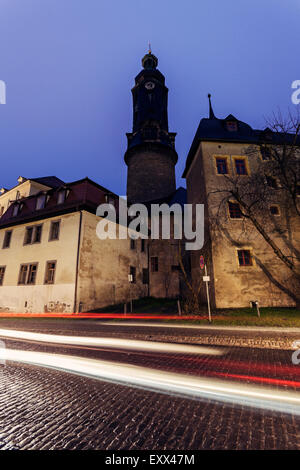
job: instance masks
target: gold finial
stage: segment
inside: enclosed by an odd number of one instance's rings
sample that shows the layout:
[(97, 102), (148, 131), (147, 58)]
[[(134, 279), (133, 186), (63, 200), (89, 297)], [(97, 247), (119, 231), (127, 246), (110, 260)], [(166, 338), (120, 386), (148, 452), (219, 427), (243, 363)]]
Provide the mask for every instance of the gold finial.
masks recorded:
[(149, 40), (148, 45), (148, 53), (151, 54), (152, 52), (151, 48), (151, 44)]

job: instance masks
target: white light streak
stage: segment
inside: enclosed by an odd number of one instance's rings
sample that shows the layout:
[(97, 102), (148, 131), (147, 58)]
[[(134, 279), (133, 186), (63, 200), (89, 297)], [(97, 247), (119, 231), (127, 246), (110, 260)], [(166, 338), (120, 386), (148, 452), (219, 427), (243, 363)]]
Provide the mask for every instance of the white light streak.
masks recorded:
[(79, 336), (70, 336), (46, 334), (14, 330), (10, 330), (0, 329), (0, 337), (4, 337), (9, 338), (41, 342), (69, 345), (96, 346), (97, 347), (116, 348), (130, 350), (137, 350), (172, 353), (212, 355), (220, 355), (224, 354), (224, 350), (215, 348), (189, 345), (148, 341), (114, 338), (91, 337)]
[(66, 355), (59, 355), (39, 352), (4, 349), (0, 351), (0, 360), (13, 361), (57, 369), (76, 374), (103, 380), (117, 382), (124, 385), (137, 387), (159, 392), (195, 398), (202, 398), (234, 404), (253, 407), (266, 410), (300, 415), (300, 397), (298, 393), (282, 390), (273, 390), (263, 387), (226, 382), (216, 379), (189, 376), (181, 374), (155, 370), (137, 366)]

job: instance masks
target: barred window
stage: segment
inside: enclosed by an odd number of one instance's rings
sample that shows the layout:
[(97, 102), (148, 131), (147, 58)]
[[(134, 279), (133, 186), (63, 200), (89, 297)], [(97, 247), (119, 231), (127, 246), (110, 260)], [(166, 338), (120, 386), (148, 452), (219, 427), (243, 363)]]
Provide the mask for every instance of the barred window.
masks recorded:
[(242, 213), (239, 204), (234, 202), (228, 202), (228, 203), (230, 218), (242, 218)]
[(217, 173), (220, 174), (228, 174), (227, 158), (216, 158)]
[(238, 250), (238, 254), (239, 264), (241, 266), (251, 266), (253, 265), (252, 256), (250, 250)]
[(235, 163), (236, 173), (238, 175), (246, 175), (248, 174), (247, 170), (246, 163), (245, 159), (235, 159)]

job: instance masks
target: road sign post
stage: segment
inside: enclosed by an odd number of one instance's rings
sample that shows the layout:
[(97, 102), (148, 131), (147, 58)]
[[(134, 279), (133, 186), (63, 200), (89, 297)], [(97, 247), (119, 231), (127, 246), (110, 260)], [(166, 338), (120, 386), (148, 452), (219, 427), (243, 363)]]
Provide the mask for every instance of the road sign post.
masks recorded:
[(209, 290), (208, 284), (210, 280), (210, 278), (207, 274), (207, 267), (205, 263), (205, 276), (203, 276), (203, 280), (206, 284), (206, 289), (207, 299), (208, 309), (209, 323), (211, 323), (212, 322), (211, 315), (210, 303)]

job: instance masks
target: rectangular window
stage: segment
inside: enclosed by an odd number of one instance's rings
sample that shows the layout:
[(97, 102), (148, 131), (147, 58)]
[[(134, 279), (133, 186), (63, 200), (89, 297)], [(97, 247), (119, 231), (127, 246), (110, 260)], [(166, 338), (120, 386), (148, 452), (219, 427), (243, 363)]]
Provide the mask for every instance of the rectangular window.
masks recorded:
[(145, 252), (145, 239), (142, 238), (141, 241), (141, 252)]
[(31, 285), (35, 284), (38, 264), (37, 263), (33, 263), (31, 264), (21, 265), (20, 270), (18, 284), (21, 285)]
[(34, 227), (34, 230), (33, 243), (39, 243), (41, 241), (42, 229), (42, 225), (38, 225)]
[(143, 268), (142, 273), (142, 280), (143, 284), (149, 284), (149, 272), (147, 268)]
[(240, 209), (240, 205), (237, 203), (228, 201), (228, 206), (229, 210), (230, 218), (238, 219), (242, 218), (242, 214)]
[(20, 270), (18, 284), (24, 285), (25, 283), (26, 285), (27, 277), (28, 265), (21, 265)]
[(239, 265), (242, 266), (251, 266), (253, 265), (252, 256), (250, 250), (238, 250), (238, 255)]
[(278, 187), (278, 185), (276, 179), (272, 177), (268, 176), (266, 176), (266, 181), (268, 186), (274, 189), (277, 189)]
[(261, 152), (262, 160), (270, 160), (271, 158), (271, 151), (269, 147), (261, 147)]
[(247, 170), (246, 163), (245, 159), (235, 159), (235, 163), (236, 173), (238, 175), (246, 175), (248, 174)]
[(56, 261), (48, 261), (46, 264), (45, 280), (45, 284), (54, 284), (54, 280), (56, 267)]
[(133, 250), (135, 249), (136, 243), (135, 239), (132, 239), (131, 237), (130, 242), (130, 249)]
[(64, 188), (62, 191), (61, 189), (58, 193), (57, 199), (57, 203), (58, 205), (64, 203), (66, 198), (66, 191)]
[(38, 225), (34, 226), (26, 227), (24, 242), (24, 246), (25, 245), (42, 242), (41, 241), (42, 231), (42, 225)]
[(216, 162), (217, 172), (219, 174), (228, 174), (227, 158), (216, 158)]
[(3, 284), (4, 276), (6, 267), (4, 266), (0, 266), (0, 286), (4, 285)]
[(60, 226), (60, 221), (54, 221), (52, 222), (51, 222), (49, 238), (49, 241), (56, 240), (60, 239), (59, 238)]
[(6, 231), (4, 237), (3, 244), (3, 248), (9, 248), (10, 246), (12, 234), (12, 231)]
[(46, 194), (42, 194), (38, 196), (36, 202), (36, 210), (39, 210), (44, 208), (45, 207), (46, 199)]
[(26, 227), (24, 243), (26, 246), (26, 244), (30, 244), (32, 243), (33, 227)]
[(151, 257), (151, 272), (158, 272), (158, 257)]
[(277, 216), (280, 215), (279, 206), (275, 205), (271, 205), (273, 206), (270, 206), (270, 211), (271, 215)]
[(135, 283), (136, 283), (136, 268), (132, 266), (130, 266), (130, 274), (132, 277), (132, 281), (130, 282)]
[(37, 264), (30, 264), (29, 266), (28, 275), (27, 284), (35, 284), (37, 271)]
[(13, 208), (13, 211), (12, 216), (14, 217), (18, 215), (19, 211), (19, 206), (20, 208), (19, 204), (15, 204)]

